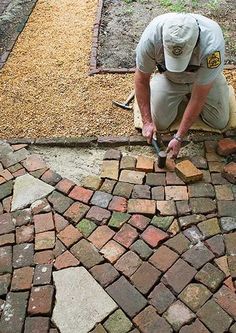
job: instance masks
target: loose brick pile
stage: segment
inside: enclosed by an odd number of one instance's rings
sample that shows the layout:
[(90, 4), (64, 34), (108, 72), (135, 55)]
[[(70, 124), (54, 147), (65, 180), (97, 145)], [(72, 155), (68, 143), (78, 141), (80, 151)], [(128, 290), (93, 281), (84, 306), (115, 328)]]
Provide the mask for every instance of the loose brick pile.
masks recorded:
[[(224, 165), (224, 159), (216, 153), (216, 142), (205, 142), (206, 158), (195, 158), (195, 164), (203, 173), (203, 181), (187, 185), (175, 174), (173, 161), (168, 161), (167, 169), (159, 169), (154, 160), (144, 156), (124, 156), (117, 150), (108, 150), (105, 155), (100, 177), (91, 176), (86, 178), (80, 186), (50, 170), (37, 155), (29, 155), (25, 145), (0, 146), (0, 310), (2, 314), (0, 322), (0, 333), (59, 332), (50, 319), (52, 314), (55, 298), (55, 290), (52, 279), (52, 272), (69, 267), (84, 266), (120, 307), (94, 329), (92, 333), (139, 333), (165, 333), (169, 332), (194, 333), (212, 333), (236, 332), (236, 187), (220, 175)], [(27, 173), (53, 186), (53, 192), (46, 197), (20, 210), (11, 212), (11, 208), (14, 180)], [(15, 311), (9, 314), (9, 307)]]

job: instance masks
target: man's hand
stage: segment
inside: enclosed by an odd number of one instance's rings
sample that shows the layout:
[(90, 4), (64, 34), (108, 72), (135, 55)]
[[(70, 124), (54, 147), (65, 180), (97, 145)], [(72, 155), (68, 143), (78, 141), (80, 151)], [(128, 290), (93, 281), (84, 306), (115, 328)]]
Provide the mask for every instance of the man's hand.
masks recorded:
[(147, 140), (148, 144), (152, 144), (151, 143), (153, 136), (153, 135), (156, 131), (154, 124), (151, 122), (150, 122), (143, 124), (142, 133), (142, 134)]
[(178, 155), (181, 147), (181, 142), (175, 139), (172, 139), (169, 143), (167, 149), (167, 153), (171, 152), (171, 158), (177, 158)]

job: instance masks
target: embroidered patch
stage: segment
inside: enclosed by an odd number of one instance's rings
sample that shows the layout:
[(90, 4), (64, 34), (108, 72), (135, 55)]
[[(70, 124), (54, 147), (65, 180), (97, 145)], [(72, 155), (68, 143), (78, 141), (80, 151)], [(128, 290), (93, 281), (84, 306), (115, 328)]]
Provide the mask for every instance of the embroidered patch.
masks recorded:
[(213, 69), (218, 67), (221, 63), (221, 56), (220, 51), (217, 51), (211, 54), (211, 55), (207, 57), (207, 67)]
[(183, 52), (183, 48), (180, 46), (174, 46), (172, 52), (175, 56), (178, 56), (182, 54)]

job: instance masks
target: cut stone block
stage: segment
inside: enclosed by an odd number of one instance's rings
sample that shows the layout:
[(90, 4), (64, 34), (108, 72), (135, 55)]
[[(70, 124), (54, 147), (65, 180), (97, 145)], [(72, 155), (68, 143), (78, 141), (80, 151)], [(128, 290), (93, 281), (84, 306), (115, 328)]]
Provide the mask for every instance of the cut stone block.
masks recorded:
[(222, 172), (222, 176), (230, 182), (234, 184), (236, 184), (236, 164), (235, 162), (231, 162), (224, 167)]
[(59, 271), (53, 273), (53, 277), (56, 289), (56, 303), (53, 312), (52, 320), (60, 330), (61, 333), (88, 333), (97, 323), (102, 321), (117, 308), (116, 304), (99, 285), (93, 277), (82, 267), (78, 267), (76, 268), (71, 268)]
[(103, 163), (101, 173), (101, 178), (106, 178), (116, 180), (118, 180), (119, 174), (119, 161), (115, 160), (104, 160)]
[(145, 214), (154, 215), (156, 211), (156, 204), (155, 200), (137, 199), (129, 199), (128, 204), (128, 213), (143, 214)]
[(186, 160), (176, 164), (175, 169), (177, 175), (186, 183), (194, 182), (195, 181), (202, 180), (203, 176), (203, 174), (201, 170), (197, 169), (191, 161), (187, 160)]
[(133, 184), (139, 184), (139, 185), (143, 184), (144, 176), (145, 178), (145, 173), (140, 171), (124, 170), (122, 170), (120, 176), (119, 181), (121, 182), (125, 182)]

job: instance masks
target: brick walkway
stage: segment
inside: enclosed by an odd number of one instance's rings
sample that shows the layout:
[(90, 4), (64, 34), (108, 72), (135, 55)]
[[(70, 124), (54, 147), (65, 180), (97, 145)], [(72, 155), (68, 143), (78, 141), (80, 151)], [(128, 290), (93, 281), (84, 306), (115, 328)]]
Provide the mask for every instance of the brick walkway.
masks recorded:
[[(54, 313), (55, 298), (58, 294), (57, 286), (58, 272), (71, 272), (71, 266), (84, 274), (89, 272), (92, 280), (100, 285), (111, 303), (111, 308), (96, 327), (91, 327), (90, 333), (155, 333), (178, 332), (184, 333), (227, 332), (236, 333), (236, 297), (235, 290), (236, 266), (236, 187), (220, 176), (224, 161), (215, 152), (215, 142), (205, 142), (206, 158), (196, 158), (195, 163), (204, 173), (204, 180), (187, 186), (173, 171), (173, 163), (169, 162), (167, 170), (160, 170), (151, 158), (124, 156), (117, 150), (108, 150), (105, 156), (100, 178), (92, 176), (86, 179), (83, 188), (51, 171), (38, 156), (29, 154), (25, 145), (11, 145), (0, 143), (0, 307), (1, 312), (0, 333), (57, 333), (56, 323), (61, 333), (72, 333), (62, 326)], [(79, 317), (80, 309), (94, 300), (85, 299), (76, 310), (78, 314), (78, 325), (84, 319)], [(87, 332), (78, 326), (76, 333)], [(69, 311), (64, 308), (61, 315)], [(70, 288), (69, 282), (64, 289)]]

